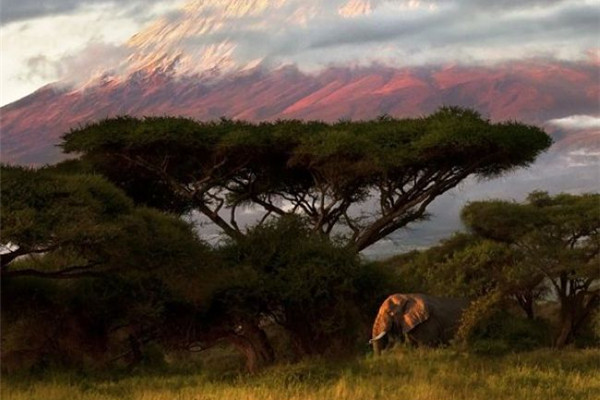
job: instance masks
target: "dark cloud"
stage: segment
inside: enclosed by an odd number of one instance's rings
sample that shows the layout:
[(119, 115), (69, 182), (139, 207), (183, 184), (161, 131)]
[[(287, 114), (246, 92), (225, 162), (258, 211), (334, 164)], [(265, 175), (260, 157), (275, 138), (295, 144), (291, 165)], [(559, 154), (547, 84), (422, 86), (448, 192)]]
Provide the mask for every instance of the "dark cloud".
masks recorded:
[[(394, 10), (394, 3), (382, 1), (369, 15), (350, 19), (340, 18), (334, 6), (310, 19), (307, 25), (291, 24), (282, 24), (289, 11), (280, 10), (261, 17), (271, 21), (265, 29), (254, 29), (256, 16), (239, 19), (225, 20), (218, 31), (186, 38), (185, 44), (190, 52), (202, 45), (218, 44), (229, 39), (237, 44), (234, 55), (241, 61), (259, 57), (276, 60), (280, 59), (301, 63), (313, 60), (359, 59), (376, 51), (378, 46), (393, 45), (403, 54), (420, 55), (425, 62), (452, 59), (456, 60), (458, 53), (467, 54), (472, 60), (483, 61), (490, 55), (498, 59), (532, 56), (552, 57), (561, 51), (573, 54), (598, 45), (598, 20), (596, 8), (584, 2), (556, 0), (538, 0), (524, 1), (510, 0), (484, 1), (466, 0), (460, 1), (444, 0), (437, 3), (439, 8), (435, 11), (401, 12)], [(523, 49), (518, 55), (511, 50), (516, 45)]]
[(145, 7), (160, 2), (165, 3), (177, 1), (175, 0), (130, 0), (126, 2), (122, 2), (114, 0), (2, 0), (0, 15), (0, 23), (3, 25), (8, 23), (41, 17), (70, 14), (80, 10), (88, 6), (99, 5), (103, 4), (117, 6), (133, 16), (141, 15), (140, 10)]
[(568, 3), (573, 1), (567, 0), (457, 0), (440, 0), (439, 4), (450, 3), (456, 3), (465, 9), (502, 10), (528, 9), (544, 7), (548, 7), (560, 4)]
[[(524, 45), (530, 39), (540, 39), (544, 41), (556, 39), (561, 40), (585, 36), (594, 37), (598, 31), (599, 22), (596, 8), (589, 5), (582, 4), (568, 7), (541, 16), (534, 13), (525, 13), (515, 16), (498, 13), (495, 18), (485, 17), (475, 18), (471, 15), (465, 14), (463, 9), (457, 8), (441, 13), (433, 13), (409, 20), (401, 16), (385, 16), (347, 21), (343, 20), (336, 24), (332, 24), (318, 32), (310, 32), (310, 48), (333, 47), (339, 45), (360, 45), (375, 42), (382, 42), (408, 39), (412, 41), (418, 40), (422, 43), (444, 46), (450, 44), (482, 44), (486, 41), (500, 40), (506, 44), (513, 44), (515, 39)], [(513, 0), (507, 0), (508, 4)]]

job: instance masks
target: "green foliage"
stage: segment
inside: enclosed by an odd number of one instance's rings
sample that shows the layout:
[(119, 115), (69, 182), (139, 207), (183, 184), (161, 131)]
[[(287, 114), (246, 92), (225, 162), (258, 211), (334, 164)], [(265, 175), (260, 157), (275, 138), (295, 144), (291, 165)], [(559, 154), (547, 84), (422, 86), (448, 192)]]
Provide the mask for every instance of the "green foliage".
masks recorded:
[(561, 305), (559, 327), (555, 345), (563, 346), (574, 339), (580, 329), (600, 303), (600, 290), (597, 286), (600, 279), (600, 270), (598, 266), (600, 250), (600, 194), (591, 193), (578, 195), (564, 194), (552, 196), (544, 192), (534, 192), (529, 195), (526, 203), (520, 204), (503, 201), (475, 202), (466, 206), (462, 213), (463, 219), (469, 228), (478, 236), (505, 244), (511, 251), (515, 260), (512, 272), (521, 281), (528, 275), (538, 278), (537, 285), (549, 283)]
[[(83, 271), (148, 271), (160, 269), (172, 275), (190, 273), (199, 268), (196, 259), (207, 258), (209, 248), (201, 242), (189, 223), (155, 210), (134, 207), (130, 199), (120, 190), (100, 176), (94, 175), (54, 173), (51, 169), (31, 170), (15, 167), (2, 167), (2, 180), (3, 211), (1, 217), (3, 242), (12, 246), (18, 255), (29, 256), (28, 261), (23, 260), (17, 264), (3, 265), (3, 276), (19, 275), (19, 270), (32, 269), (44, 274), (56, 273), (56, 278)], [(79, 265), (75, 271), (65, 271), (72, 264)], [(42, 253), (43, 257), (35, 256)]]
[(573, 341), (575, 347), (580, 348), (600, 348), (600, 307), (596, 307), (596, 309), (592, 311), (590, 316), (584, 322), (577, 333)]
[(479, 297), (498, 289), (507, 290), (517, 287), (528, 280), (531, 276), (520, 276), (520, 271), (515, 265), (514, 255), (509, 247), (503, 243), (487, 240), (483, 240), (473, 235), (461, 233), (457, 233), (450, 238), (424, 251), (405, 254), (386, 261), (387, 264), (395, 268), (398, 277), (404, 284), (409, 292), (422, 292), (451, 297)]
[[(372, 315), (385, 295), (414, 287), (436, 294), (482, 296), (463, 322), (462, 340), (477, 336), (499, 346), (513, 346), (513, 339), (528, 330), (516, 323), (497, 337), (480, 326), (481, 318), (493, 326), (492, 310), (500, 291), (522, 287), (521, 260), (513, 250), (516, 231), (523, 235), (551, 220), (557, 226), (572, 219), (541, 219), (518, 207), (514, 222), (533, 222), (519, 230), (472, 224), (474, 235), (458, 235), (430, 251), (404, 256), (399, 276), (386, 264), (360, 262), (357, 252), (411, 222), (424, 217), (428, 203), (472, 174), (485, 178), (531, 163), (551, 142), (541, 129), (516, 123), (493, 124), (475, 112), (458, 108), (443, 108), (430, 116), (412, 119), (383, 118), (373, 121), (327, 123), (292, 121), (254, 124), (230, 120), (202, 123), (183, 118), (112, 118), (65, 134), (64, 150), (81, 154), (81, 159), (38, 170), (2, 167), (3, 213), (3, 243), (12, 246), (2, 260), (2, 297), (3, 338), (15, 355), (43, 349), (38, 358), (45, 362), (101, 364), (114, 359), (163, 364), (162, 349), (184, 347), (192, 343), (213, 344), (227, 338), (246, 352), (268, 360), (269, 344), (260, 327), (276, 324), (286, 330), (298, 354), (347, 354), (364, 343)], [(232, 239), (215, 251), (199, 240), (191, 225), (165, 212), (183, 213), (195, 209), (219, 226)], [(248, 205), (264, 209), (265, 218), (255, 226), (243, 229), (235, 222), (240, 209)], [(576, 200), (551, 198), (540, 193), (532, 195), (530, 208), (550, 207), (561, 201), (571, 203), (575, 213), (588, 210)], [(356, 215), (348, 210), (374, 200), (380, 207), (367, 215)], [(464, 214), (466, 221), (481, 221), (475, 208)], [(577, 242), (577, 254), (585, 254), (583, 242)], [(560, 260), (578, 261), (575, 255)], [(527, 346), (538, 343), (533, 335)], [(498, 203), (499, 213), (508, 207)]]
[(463, 312), (455, 338), (456, 343), (462, 346), (468, 345), (477, 329), (485, 326), (491, 316), (497, 311), (502, 300), (502, 294), (499, 290), (494, 290), (472, 301), (468, 308)]
[(589, 325), (588, 324), (589, 330), (589, 336), (590, 338), (589, 343), (591, 343), (591, 347), (600, 347), (600, 309), (597, 309), (592, 315)]
[(132, 335), (143, 341), (160, 337), (180, 328), (165, 326), (169, 305), (176, 302), (186, 302), (194, 312), (209, 308), (217, 283), (218, 259), (214, 252), (196, 236), (191, 225), (174, 216), (155, 210), (138, 207), (119, 189), (100, 176), (75, 173), (54, 168), (35, 170), (13, 167), (2, 167), (2, 240), (9, 251), (2, 255), (2, 312), (3, 368), (33, 367), (54, 364), (84, 365), (89, 363), (99, 366), (128, 349), (127, 336)]
[(482, 321), (476, 329), (471, 334), (469, 341), (469, 351), (475, 353), (482, 354), (495, 355), (504, 354), (508, 352), (516, 352), (529, 351), (550, 346), (551, 344), (551, 328), (546, 320), (538, 319), (534, 320), (518, 316), (504, 310), (499, 310), (487, 319), (487, 321)]
[(362, 269), (355, 252), (335, 245), (328, 237), (313, 234), (301, 218), (290, 216), (253, 228), (243, 240), (231, 243), (222, 249), (223, 256), (233, 273), (229, 286), (225, 287), (218, 297), (228, 312), (268, 316), (287, 329), (301, 353), (329, 353), (350, 350), (340, 346), (355, 346), (361, 331), (361, 304), (356, 300), (365, 298), (365, 291), (371, 296), (375, 290), (379, 290), (383, 280), (373, 268)]
[[(364, 344), (363, 332), (382, 294), (389, 291), (388, 276), (375, 263), (362, 267), (355, 251), (335, 243), (327, 236), (314, 233), (306, 221), (296, 216), (280, 218), (251, 229), (243, 240), (231, 242), (217, 252), (202, 243), (193, 231), (192, 226), (178, 218), (150, 208), (136, 206), (119, 190), (100, 176), (82, 174), (75, 162), (35, 171), (6, 166), (3, 176), (4, 204), (3, 223), (10, 225), (3, 237), (20, 258), (3, 259), (2, 275), (3, 321), (9, 328), (4, 330), (3, 338), (8, 345), (7, 368), (38, 365), (101, 365), (111, 360), (132, 361), (136, 357), (131, 338), (143, 344), (138, 362), (143, 362), (148, 341), (172, 349), (186, 348), (192, 342), (210, 343), (235, 334), (254, 341), (248, 332), (235, 331), (237, 325), (269, 320), (285, 327), (298, 354), (346, 353), (358, 343)], [(31, 354), (27, 363), (20, 361), (17, 354)], [(18, 225), (30, 213), (31, 221)]]
[[(469, 228), (481, 236), (490, 238), (495, 240), (513, 243), (529, 241), (532, 245), (540, 245), (546, 241), (547, 250), (557, 246), (559, 251), (572, 244), (574, 239), (581, 238), (573, 247), (574, 251), (585, 247), (592, 246), (591, 251), (597, 246), (597, 232), (600, 219), (600, 194), (589, 193), (580, 195), (560, 194), (553, 197), (544, 192), (532, 192), (525, 204), (512, 203), (504, 201), (475, 202), (468, 205), (462, 212), (462, 218)], [(554, 252), (548, 256), (555, 256)]]
[(392, 293), (406, 293), (411, 291), (407, 289), (405, 281), (400, 279), (393, 269), (383, 263), (377, 262), (364, 262), (355, 274), (353, 285), (355, 292), (354, 297), (361, 311), (361, 315), (369, 329), (378, 310), (382, 302)]
[(535, 349), (549, 346), (551, 342), (551, 329), (547, 321), (540, 319), (531, 319), (516, 315), (509, 310), (508, 303), (503, 297), (502, 291), (495, 290), (474, 300), (464, 313), (461, 319), (458, 331), (455, 338), (456, 343), (469, 351), (477, 354), (498, 355), (510, 352), (530, 351)]
[(44, 170), (36, 171), (18, 167), (1, 167), (3, 209), (1, 222), (3, 227), (3, 243), (9, 242), (27, 248), (36, 248), (42, 245), (52, 246), (58, 243), (74, 246), (83, 245), (91, 245), (114, 235), (116, 230), (114, 223), (120, 215), (128, 213), (132, 210), (132, 204), (125, 194), (101, 177), (85, 175), (76, 176), (68, 175), (59, 176), (46, 173)]
[[(121, 187), (138, 203), (178, 212), (194, 209), (205, 215), (229, 236), (237, 240), (244, 234), (235, 221), (239, 205), (251, 204), (278, 216), (303, 211), (314, 231), (329, 235), (345, 226), (347, 243), (360, 251), (410, 222), (423, 218), (427, 206), (433, 199), (455, 186), (469, 175), (488, 177), (529, 164), (552, 143), (549, 136), (538, 128), (517, 123), (493, 124), (474, 111), (447, 106), (426, 117), (410, 119), (382, 118), (370, 121), (326, 123), (319, 122), (281, 121), (255, 124), (239, 121), (198, 122), (187, 119), (166, 117), (138, 119), (126, 117), (105, 120), (70, 132), (64, 136), (63, 149), (82, 154), (83, 164), (104, 175)], [(380, 210), (368, 215), (352, 216), (348, 212), (351, 206), (364, 204), (371, 199), (380, 204)], [(228, 207), (233, 218), (227, 221), (218, 213)], [(284, 201), (291, 204), (291, 208), (283, 207)]]

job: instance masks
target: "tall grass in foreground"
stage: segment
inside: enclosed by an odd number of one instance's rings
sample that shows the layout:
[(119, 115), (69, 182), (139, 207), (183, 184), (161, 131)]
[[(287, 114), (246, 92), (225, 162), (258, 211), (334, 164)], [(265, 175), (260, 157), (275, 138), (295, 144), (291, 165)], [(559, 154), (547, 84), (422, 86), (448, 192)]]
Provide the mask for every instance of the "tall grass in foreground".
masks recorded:
[(448, 350), (398, 349), (381, 357), (336, 363), (320, 360), (306, 361), (298, 364), (274, 366), (254, 376), (230, 374), (216, 377), (207, 372), (172, 373), (150, 373), (108, 378), (90, 376), (84, 377), (73, 374), (49, 374), (40, 378), (3, 376), (1, 396), (4, 400), (38, 399), (51, 400), (94, 400), (117, 399), (154, 400), (254, 399), (259, 400), (375, 399), (448, 400), (454, 399), (485, 400), (508, 399), (539, 400), (600, 399), (600, 350), (540, 351), (496, 357), (473, 356)]

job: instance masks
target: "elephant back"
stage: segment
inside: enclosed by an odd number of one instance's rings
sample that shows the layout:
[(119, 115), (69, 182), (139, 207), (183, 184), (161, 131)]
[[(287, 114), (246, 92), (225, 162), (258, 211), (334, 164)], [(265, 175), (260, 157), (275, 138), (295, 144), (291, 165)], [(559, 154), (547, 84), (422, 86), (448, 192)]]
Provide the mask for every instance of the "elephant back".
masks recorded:
[(447, 298), (432, 296), (425, 296), (425, 299), (429, 306), (431, 313), (431, 318), (435, 320), (440, 326), (443, 332), (442, 335), (445, 341), (451, 340), (460, 322), (463, 313), (471, 302), (467, 299), (461, 298)]

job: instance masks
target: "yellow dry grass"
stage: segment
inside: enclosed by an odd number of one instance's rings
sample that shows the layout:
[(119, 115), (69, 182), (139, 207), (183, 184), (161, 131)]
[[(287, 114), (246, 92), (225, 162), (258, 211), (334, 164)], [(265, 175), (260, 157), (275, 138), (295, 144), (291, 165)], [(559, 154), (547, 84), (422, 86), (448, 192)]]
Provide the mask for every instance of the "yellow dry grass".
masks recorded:
[(76, 374), (48, 374), (41, 378), (3, 376), (1, 394), (3, 400), (97, 400), (120, 399), (143, 400), (308, 400), (393, 399), (428, 400), (496, 400), (500, 399), (539, 400), (585, 400), (600, 399), (600, 350), (546, 350), (495, 357), (474, 356), (447, 349), (439, 350), (398, 349), (379, 358), (366, 357), (358, 360), (335, 363), (321, 360), (306, 361), (298, 364), (273, 366), (252, 377), (244, 374), (218, 377), (201, 372), (155, 374), (150, 373), (108, 378), (90, 376), (83, 378)]

